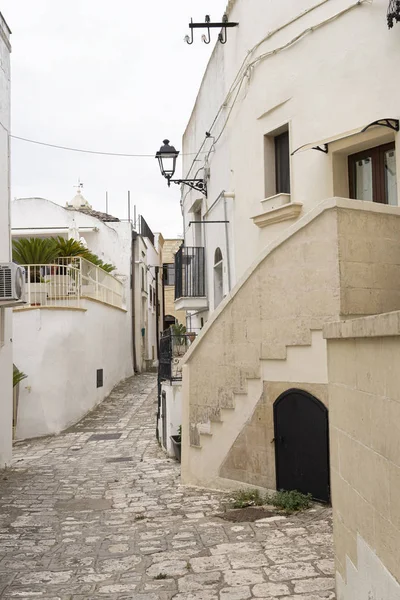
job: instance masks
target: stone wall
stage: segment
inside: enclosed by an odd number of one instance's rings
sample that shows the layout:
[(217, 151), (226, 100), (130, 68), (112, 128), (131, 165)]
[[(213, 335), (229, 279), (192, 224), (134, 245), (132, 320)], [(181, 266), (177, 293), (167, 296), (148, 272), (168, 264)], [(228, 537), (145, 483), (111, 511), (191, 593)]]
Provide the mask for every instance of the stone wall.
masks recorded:
[(383, 600), (400, 598), (400, 374), (399, 367), (400, 345), (400, 312), (393, 313), (326, 325), (325, 332), (328, 342), (328, 357), (330, 405), (331, 477), (336, 563), (339, 600), (356, 600), (360, 599)]
[[(270, 244), (257, 264), (252, 267), (213, 315), (183, 361), (186, 365), (184, 377), (190, 378), (190, 385), (184, 385), (184, 412), (183, 431), (189, 434), (183, 437), (183, 479), (200, 485), (208, 467), (202, 464), (201, 451), (191, 453), (190, 446), (201, 446), (201, 433), (211, 431), (214, 422), (220, 422), (222, 409), (235, 407), (235, 392), (246, 392), (248, 380), (260, 378), (267, 382), (288, 382), (288, 389), (298, 380), (298, 373), (287, 358), (292, 347), (302, 348), (311, 347), (313, 331), (322, 330), (324, 324), (349, 314), (372, 314), (378, 307), (384, 310), (400, 308), (400, 296), (396, 291), (396, 274), (400, 267), (400, 226), (399, 209), (346, 199), (332, 199), (325, 202), (287, 231), (284, 238)], [(236, 447), (243, 447), (242, 428), (252, 426), (244, 417), (238, 427), (224, 456), (217, 455), (225, 477), (251, 483), (260, 477), (267, 487), (272, 487), (274, 463), (271, 448), (263, 449), (264, 437), (243, 434), (248, 440), (247, 456), (257, 457), (256, 462), (239, 460)], [(304, 389), (306, 384), (324, 383), (322, 372), (300, 380)], [(256, 411), (260, 410), (259, 397), (244, 399), (248, 406), (251, 401)], [(321, 363), (326, 371), (326, 348), (321, 346)], [(217, 433), (215, 447), (221, 448), (221, 440)], [(238, 401), (235, 410), (246, 412)], [(272, 377), (271, 371), (282, 373), (280, 377)], [(284, 364), (286, 369), (277, 369), (277, 363)]]
[(221, 468), (220, 473), (221, 477), (246, 483), (268, 489), (275, 489), (276, 483), (273, 406), (278, 397), (284, 392), (292, 388), (301, 389), (309, 393), (328, 406), (328, 389), (326, 384), (310, 384), (287, 382), (264, 382), (263, 395), (257, 405), (251, 420), (245, 424), (242, 431), (233, 445)]
[(190, 417), (191, 444), (199, 444), (199, 425), (220, 419), (220, 409), (233, 406), (233, 392), (246, 388), (246, 378), (260, 377), (260, 358), (282, 359), (286, 358), (286, 347), (290, 345), (311, 345), (311, 329), (322, 329), (323, 323), (338, 316), (340, 311), (339, 277), (337, 247), (337, 214), (334, 209), (322, 213), (319, 217), (298, 231), (269, 254), (246, 280), (210, 327), (206, 328), (206, 335), (201, 335), (194, 352), (189, 356), (190, 380)]
[[(357, 210), (341, 210), (338, 217), (339, 242), (339, 260), (341, 284), (341, 315), (358, 315), (377, 314), (400, 309), (400, 215), (380, 212)], [(361, 208), (366, 203), (359, 203)]]

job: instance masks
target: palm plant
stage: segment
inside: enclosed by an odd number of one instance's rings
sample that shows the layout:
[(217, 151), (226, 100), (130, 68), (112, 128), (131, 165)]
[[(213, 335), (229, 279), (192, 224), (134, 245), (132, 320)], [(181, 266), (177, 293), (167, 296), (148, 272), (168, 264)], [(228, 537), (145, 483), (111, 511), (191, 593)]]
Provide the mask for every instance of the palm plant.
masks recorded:
[(14, 388), (23, 380), (27, 378), (27, 375), (26, 375), (22, 372), (14, 365), (13, 366), (13, 386)]
[[(84, 258), (109, 274), (117, 268), (111, 264), (103, 262), (99, 257), (88, 250), (80, 241), (73, 239), (67, 239), (59, 236), (48, 238), (24, 238), (13, 241), (13, 261), (21, 265), (38, 265), (49, 264), (55, 262), (57, 258), (68, 258), (79, 257)], [(37, 282), (41, 281), (39, 267), (35, 267), (31, 269), (31, 282)]]
[(58, 255), (57, 247), (54, 238), (35, 238), (31, 237), (13, 241), (13, 261), (21, 265), (42, 264), (46, 264), (50, 263), (56, 259)]
[(60, 236), (54, 239), (58, 254), (59, 257), (86, 257), (90, 254), (87, 248), (80, 241), (73, 239), (65, 239)]
[[(48, 264), (55, 261), (58, 255), (56, 244), (54, 238), (35, 238), (31, 237), (13, 241), (13, 261), (21, 265), (37, 265)], [(35, 266), (30, 269), (30, 282), (41, 282), (40, 268), (39, 266)]]
[(108, 273), (110, 273), (116, 269), (117, 268), (113, 265), (108, 263), (104, 263), (100, 258), (93, 254), (89, 252), (87, 256), (85, 256), (86, 259), (103, 270)]

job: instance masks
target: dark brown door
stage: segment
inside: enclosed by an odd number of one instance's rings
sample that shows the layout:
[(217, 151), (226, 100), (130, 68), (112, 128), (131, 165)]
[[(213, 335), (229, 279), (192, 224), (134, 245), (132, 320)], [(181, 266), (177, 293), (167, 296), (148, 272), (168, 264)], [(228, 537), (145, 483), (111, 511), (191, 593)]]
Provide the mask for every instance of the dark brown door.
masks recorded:
[(296, 490), (305, 494), (310, 493), (315, 500), (329, 502), (330, 498), (328, 414), (326, 407), (317, 399), (305, 391), (294, 389), (286, 392), (279, 397), (274, 405), (275, 442), (277, 489), (287, 491)]

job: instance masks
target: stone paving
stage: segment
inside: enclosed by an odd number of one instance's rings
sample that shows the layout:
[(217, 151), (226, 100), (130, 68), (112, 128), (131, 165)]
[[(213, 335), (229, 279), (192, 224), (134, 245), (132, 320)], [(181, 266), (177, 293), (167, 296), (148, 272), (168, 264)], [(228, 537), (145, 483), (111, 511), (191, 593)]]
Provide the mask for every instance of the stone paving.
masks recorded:
[[(330, 509), (319, 507), (293, 517), (270, 517), (254, 523), (231, 523), (216, 517), (226, 499), (225, 494), (181, 486), (179, 465), (164, 455), (155, 439), (156, 399), (154, 375), (141, 375), (119, 385), (105, 402), (77, 425), (61, 435), (16, 444), (13, 469), (0, 472), (0, 597), (4, 600), (18, 599), (103, 600), (245, 600), (249, 598), (318, 600), (335, 598), (334, 589)], [(112, 434), (109, 439), (101, 439), (104, 434)]]

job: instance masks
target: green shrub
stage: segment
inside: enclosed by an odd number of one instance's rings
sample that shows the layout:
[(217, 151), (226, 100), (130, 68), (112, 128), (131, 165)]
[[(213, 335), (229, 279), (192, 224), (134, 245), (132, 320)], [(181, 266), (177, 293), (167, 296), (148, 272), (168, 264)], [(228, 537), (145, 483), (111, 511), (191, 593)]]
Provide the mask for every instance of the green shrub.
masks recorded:
[(233, 508), (244, 508), (254, 506), (261, 506), (265, 503), (263, 498), (258, 490), (240, 490), (235, 492), (232, 499), (233, 501)]
[(292, 491), (281, 491), (271, 495), (266, 495), (266, 503), (274, 506), (288, 513), (291, 513), (310, 508), (312, 500), (311, 494), (306, 495), (294, 490)]
[(302, 510), (306, 510), (311, 507), (312, 498), (311, 494), (306, 495), (296, 491), (282, 491), (264, 496), (256, 489), (251, 490), (240, 490), (234, 493), (231, 500), (231, 507), (237, 509), (258, 506), (271, 505), (289, 514), (295, 512)]

